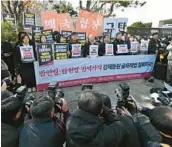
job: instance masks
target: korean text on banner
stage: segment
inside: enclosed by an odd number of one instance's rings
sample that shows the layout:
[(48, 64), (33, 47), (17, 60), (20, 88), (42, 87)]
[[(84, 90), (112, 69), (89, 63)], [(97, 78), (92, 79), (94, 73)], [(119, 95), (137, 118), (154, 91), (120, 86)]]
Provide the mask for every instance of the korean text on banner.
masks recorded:
[(72, 44), (72, 57), (80, 57), (81, 55), (81, 44)]
[(106, 52), (105, 55), (108, 56), (113, 56), (114, 54), (113, 44), (105, 44), (105, 48)]
[(49, 65), (53, 64), (54, 60), (53, 62), (53, 54), (52, 45), (47, 43), (43, 43), (45, 44), (38, 44), (37, 47), (38, 56), (39, 64), (40, 66), (45, 65)]
[(149, 43), (148, 41), (141, 41), (140, 47), (140, 51), (148, 51), (148, 47)]
[(65, 59), (67, 59), (68, 55), (67, 53), (69, 48), (68, 44), (64, 43), (55, 43), (57, 44), (53, 44), (54, 52), (55, 61), (56, 60)]
[(138, 42), (131, 42), (131, 46), (130, 51), (131, 53), (135, 53), (138, 52), (139, 44)]
[(99, 36), (101, 32), (101, 30), (103, 23), (103, 16), (102, 14), (98, 14), (93, 12), (89, 12), (84, 10), (80, 10), (79, 12), (79, 16), (76, 23), (76, 31), (79, 32), (86, 32), (88, 36), (92, 35), (93, 36)]
[(46, 66), (39, 66), (39, 63), (37, 62), (34, 63), (35, 74), (36, 76), (36, 81), (38, 90), (43, 90), (47, 88), (50, 82), (57, 81), (61, 87), (65, 87), (84, 84), (85, 83), (92, 83), (105, 82), (119, 80), (127, 80), (143, 78), (149, 76), (150, 76), (154, 66), (156, 55), (138, 55), (136, 56), (128, 55), (126, 56), (113, 56), (94, 58), (80, 58), (74, 59), (60, 60), (56, 60), (54, 61), (54, 65)]
[(128, 49), (127, 44), (119, 44), (121, 45), (117, 45), (117, 53), (119, 54), (128, 53), (129, 52)]
[(21, 60), (23, 62), (27, 63), (34, 62), (35, 58), (34, 59), (33, 47), (31, 46), (20, 46)]
[(57, 14), (57, 20), (60, 30), (73, 31), (74, 30), (72, 18), (70, 17), (69, 13), (63, 13), (61, 14)]
[(59, 29), (57, 21), (57, 13), (53, 11), (41, 11), (41, 15), (42, 27), (43, 25), (45, 30), (52, 29), (54, 31), (60, 30)]
[(92, 57), (97, 57), (98, 55), (98, 45), (90, 45), (89, 50), (89, 56)]

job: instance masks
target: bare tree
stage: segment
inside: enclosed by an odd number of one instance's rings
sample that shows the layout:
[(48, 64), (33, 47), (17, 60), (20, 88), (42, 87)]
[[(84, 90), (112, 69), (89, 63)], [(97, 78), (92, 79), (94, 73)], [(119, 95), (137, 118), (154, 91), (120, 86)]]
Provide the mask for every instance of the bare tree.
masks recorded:
[[(14, 14), (16, 18), (16, 22), (18, 29), (19, 30), (23, 30), (23, 12), (29, 12), (36, 13), (32, 10), (35, 10), (35, 6), (39, 6), (37, 5), (41, 6), (40, 3), (32, 1), (15, 1), (10, 0), (6, 1), (1, 1), (2, 12), (12, 14)], [(38, 10), (37, 8), (36, 10)]]
[(98, 13), (102, 12), (103, 7), (107, 5), (109, 5), (109, 9), (108, 7), (106, 14), (105, 12), (104, 17), (108, 17), (112, 15), (114, 11), (114, 8), (122, 7), (126, 8), (127, 7), (134, 7), (141, 6), (141, 7), (147, 3), (145, 1), (141, 2), (138, 1), (140, 0), (123, 1), (125, 0), (100, 0), (99, 2), (97, 1), (91, 0), (87, 0), (85, 6), (83, 6), (83, 1), (81, 0), (79, 2), (79, 8), (85, 10), (93, 12), (98, 12)]

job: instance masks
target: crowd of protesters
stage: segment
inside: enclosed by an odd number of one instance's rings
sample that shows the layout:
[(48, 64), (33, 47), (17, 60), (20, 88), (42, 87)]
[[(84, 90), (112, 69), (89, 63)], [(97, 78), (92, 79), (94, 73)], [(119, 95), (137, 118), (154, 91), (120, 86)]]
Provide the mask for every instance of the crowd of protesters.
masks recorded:
[[(14, 47), (8, 42), (2, 42), (1, 45), (1, 49), (2, 53), (1, 56), (3, 61), (8, 65), (9, 71), (12, 76), (12, 80), (16, 81), (17, 78), (22, 80), (22, 85), (26, 85), (29, 89), (30, 92), (36, 90), (36, 86), (34, 70), (34, 64), (32, 61), (31, 63), (23, 62), (23, 59), (21, 58), (20, 47), (23, 46), (31, 46), (33, 47), (34, 57), (36, 61), (37, 59), (37, 50), (36, 48), (37, 42), (35, 42), (31, 39), (29, 34), (25, 32), (20, 32), (18, 35), (18, 40), (15, 45)], [(135, 41), (139, 43), (143, 40), (148, 40), (148, 38), (137, 38), (139, 37), (132, 36), (124, 32), (120, 32), (118, 33), (117, 33), (115, 38), (111, 38), (110, 35), (107, 34), (103, 36), (99, 37), (89, 36), (86, 41), (86, 43), (82, 45), (82, 57), (88, 57), (89, 55), (89, 49), (90, 45), (98, 45), (98, 55), (100, 56), (104, 56), (105, 54), (105, 44), (113, 44), (114, 51), (114, 55), (120, 55), (118, 54), (117, 53), (117, 46), (121, 44), (127, 44), (127, 47), (129, 51), (131, 47), (131, 41)], [(159, 60), (159, 57), (161, 53), (162, 53), (161, 48), (165, 46), (165, 49), (170, 43), (171, 39), (170, 35), (164, 39), (159, 39), (158, 37), (158, 33), (154, 33), (149, 41), (148, 54), (156, 54), (158, 55), (157, 59)], [(80, 44), (77, 33), (74, 32), (70, 37), (64, 38), (63, 37), (59, 32), (56, 31), (52, 33), (53, 37), (54, 43), (58, 43), (65, 42), (69, 44), (69, 47), (68, 58), (72, 58), (71, 57), (72, 44)], [(45, 43), (47, 42), (46, 37), (43, 33), (40, 39), (40, 43)], [(164, 62), (167, 63), (167, 58), (168, 52), (165, 51), (163, 59)], [(134, 54), (145, 54), (145, 52), (141, 52), (138, 48), (138, 52)], [(131, 54), (130, 51), (129, 53), (119, 54), (122, 55), (127, 55)]]

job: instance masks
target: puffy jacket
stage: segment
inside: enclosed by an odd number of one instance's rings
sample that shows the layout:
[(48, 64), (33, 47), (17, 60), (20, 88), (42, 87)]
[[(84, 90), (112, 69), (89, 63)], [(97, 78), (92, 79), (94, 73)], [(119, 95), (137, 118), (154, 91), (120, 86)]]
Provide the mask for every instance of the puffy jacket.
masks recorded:
[[(127, 117), (123, 118), (123, 122), (122, 122), (111, 112), (106, 113), (106, 123), (103, 123), (98, 116), (96, 116), (82, 110), (79, 109), (68, 119), (67, 124), (67, 146), (70, 147), (128, 147), (129, 143), (132, 147), (138, 147), (140, 146), (138, 140), (138, 138), (135, 131), (135, 128), (131, 127), (132, 125), (134, 126), (132, 119)], [(126, 122), (128, 121), (129, 123)]]
[(63, 144), (65, 140), (65, 136), (64, 133), (61, 128), (54, 123), (51, 119), (45, 119), (43, 120), (30, 120), (24, 124), (23, 128), (21, 130), (19, 138), (19, 147), (63, 147)]
[(159, 40), (155, 41), (155, 39), (151, 39), (149, 42), (148, 49), (148, 54), (155, 54), (155, 52), (157, 49), (158, 51), (161, 46), (160, 41)]
[(10, 125), (6, 124), (2, 122), (1, 125), (1, 147), (18, 147), (18, 132), (17, 128), (14, 127)]

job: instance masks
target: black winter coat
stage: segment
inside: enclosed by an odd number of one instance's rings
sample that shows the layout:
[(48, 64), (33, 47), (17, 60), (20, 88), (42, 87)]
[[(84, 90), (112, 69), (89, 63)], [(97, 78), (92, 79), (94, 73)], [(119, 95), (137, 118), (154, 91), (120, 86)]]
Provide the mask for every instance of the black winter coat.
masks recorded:
[(9, 125), (2, 122), (1, 123), (1, 147), (18, 147), (18, 129), (14, 127)]
[(160, 41), (158, 40), (156, 41), (155, 39), (151, 39), (149, 42), (148, 50), (148, 54), (155, 54), (155, 52), (157, 49), (158, 51), (161, 46)]
[[(117, 55), (117, 45), (124, 44), (126, 43), (122, 40), (115, 39), (113, 42), (114, 48), (114, 54)], [(122, 55), (121, 53), (120, 55)], [(124, 55), (125, 55), (125, 54), (124, 53)]]
[(54, 123), (51, 119), (47, 119), (45, 120), (30, 120), (24, 124), (24, 126), (21, 130), (19, 138), (19, 147), (64, 147), (62, 146), (65, 140), (65, 135), (61, 128)]
[[(70, 147), (129, 147), (130, 144), (131, 146), (132, 147), (140, 147), (137, 135), (135, 135), (135, 128), (130, 126), (134, 125), (132, 120), (128, 117), (124, 118), (124, 123), (122, 122), (111, 113), (113, 112), (108, 112), (106, 115), (106, 123), (104, 123), (96, 116), (82, 110), (78, 109), (68, 120), (67, 125), (67, 146)], [(129, 121), (129, 123), (126, 122)]]
[(89, 41), (88, 43), (87, 43), (83, 46), (82, 53), (83, 57), (87, 57), (89, 54), (89, 49), (90, 45), (99, 45), (96, 43), (91, 44)]
[[(18, 46), (16, 50), (16, 67), (18, 74), (20, 74), (22, 78), (22, 84), (26, 85), (24, 84), (28, 85), (26, 86), (30, 88), (35, 86), (36, 84), (35, 80), (34, 63), (22, 63), (21, 61), (20, 46), (24, 46), (22, 44)], [(35, 59), (37, 60), (37, 54), (35, 48), (35, 46), (31, 44), (29, 44), (33, 46), (33, 50)]]

